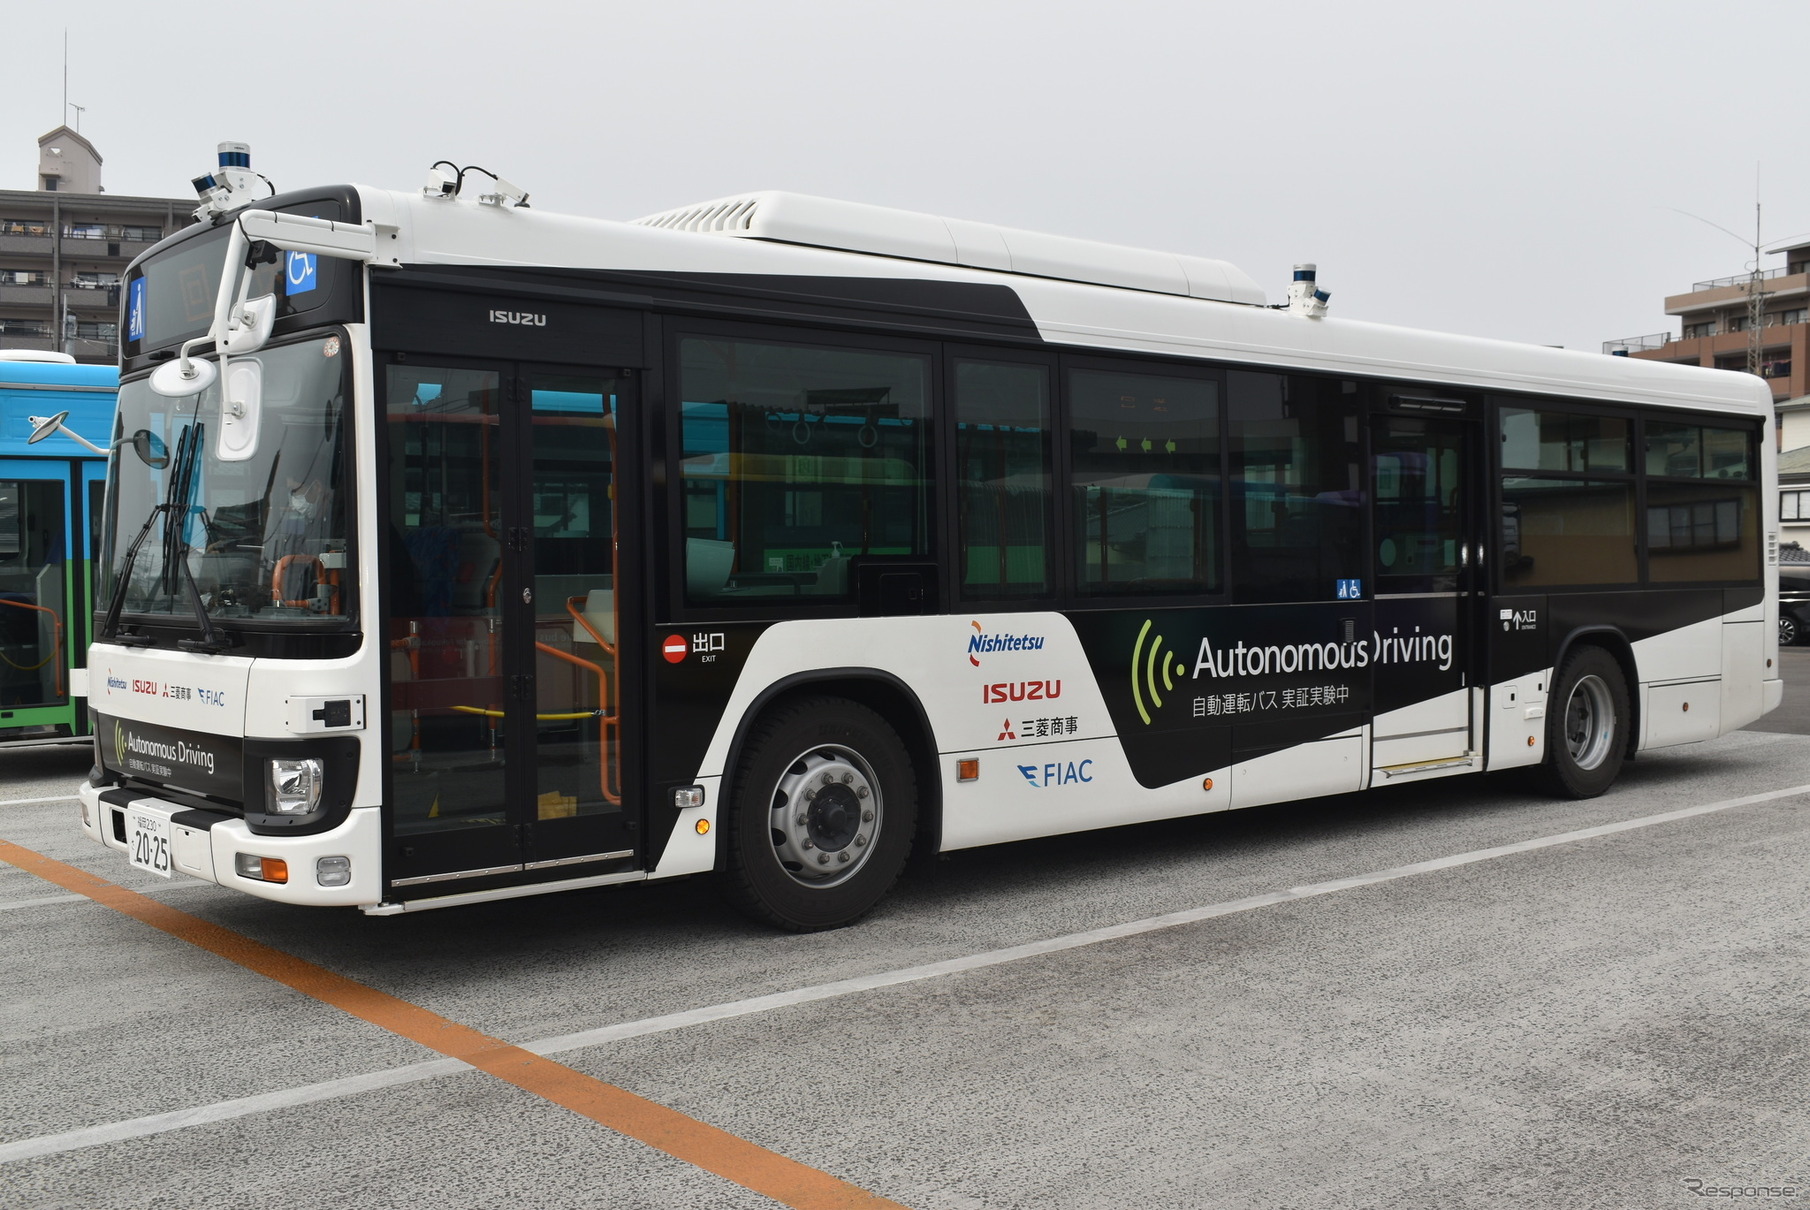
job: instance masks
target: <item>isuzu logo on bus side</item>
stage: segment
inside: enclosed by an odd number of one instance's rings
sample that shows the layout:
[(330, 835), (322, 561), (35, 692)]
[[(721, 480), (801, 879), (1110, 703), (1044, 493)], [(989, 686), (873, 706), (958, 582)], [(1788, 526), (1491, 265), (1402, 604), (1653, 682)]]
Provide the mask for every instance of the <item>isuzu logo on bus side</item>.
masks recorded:
[(493, 309), (489, 311), (489, 322), (501, 324), (539, 326), (547, 326), (547, 316), (544, 314)]

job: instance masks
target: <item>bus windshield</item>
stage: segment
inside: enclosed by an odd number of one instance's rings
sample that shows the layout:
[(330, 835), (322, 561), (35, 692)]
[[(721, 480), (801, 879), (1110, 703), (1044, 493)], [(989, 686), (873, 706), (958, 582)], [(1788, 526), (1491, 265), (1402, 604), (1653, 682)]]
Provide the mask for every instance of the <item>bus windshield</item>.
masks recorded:
[(125, 583), (121, 614), (193, 616), (197, 596), (208, 617), (317, 625), (342, 622), (348, 617), (347, 362), (339, 335), (326, 335), (263, 350), (233, 363), (257, 362), (262, 383), (256, 446), (249, 457), (223, 461), (218, 453), (221, 413), (219, 382), (197, 396), (175, 399), (154, 394), (145, 378), (122, 385), (109, 466), (110, 515), (101, 562), (106, 575), (96, 607), (110, 603), (123, 576)]

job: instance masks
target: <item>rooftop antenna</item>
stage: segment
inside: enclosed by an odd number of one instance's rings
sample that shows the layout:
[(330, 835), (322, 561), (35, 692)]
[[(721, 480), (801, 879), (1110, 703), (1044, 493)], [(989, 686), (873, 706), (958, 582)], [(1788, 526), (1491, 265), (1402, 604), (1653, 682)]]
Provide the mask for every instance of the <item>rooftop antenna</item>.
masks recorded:
[(76, 110), (76, 124), (75, 129), (78, 134), (80, 131), (81, 114), (85, 111), (85, 107), (66, 102), (66, 107)]

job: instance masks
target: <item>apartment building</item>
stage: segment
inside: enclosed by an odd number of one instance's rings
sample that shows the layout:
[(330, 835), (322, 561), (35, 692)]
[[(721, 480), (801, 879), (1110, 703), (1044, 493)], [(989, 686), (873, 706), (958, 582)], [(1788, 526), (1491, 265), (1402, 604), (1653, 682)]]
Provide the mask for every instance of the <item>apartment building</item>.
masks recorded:
[(101, 177), (102, 156), (82, 135), (64, 125), (40, 138), (36, 188), (28, 190), (0, 190), (0, 348), (67, 352), (83, 363), (115, 363), (121, 280), (130, 261), (156, 241), (193, 221), (194, 200), (123, 196), (104, 193)]
[[(1762, 271), (1756, 283), (1752, 274), (1742, 274), (1694, 283), (1690, 291), (1665, 298), (1665, 312), (1680, 319), (1679, 334), (1664, 332), (1604, 342), (1604, 353), (1740, 371), (1746, 371), (1752, 334), (1752, 299), (1756, 284), (1761, 304), (1759, 373), (1771, 386), (1776, 403), (1800, 402), (1810, 394), (1810, 241), (1781, 249), (1784, 265)], [(1789, 438), (1803, 432), (1799, 444), (1810, 444), (1810, 426), (1793, 425)]]

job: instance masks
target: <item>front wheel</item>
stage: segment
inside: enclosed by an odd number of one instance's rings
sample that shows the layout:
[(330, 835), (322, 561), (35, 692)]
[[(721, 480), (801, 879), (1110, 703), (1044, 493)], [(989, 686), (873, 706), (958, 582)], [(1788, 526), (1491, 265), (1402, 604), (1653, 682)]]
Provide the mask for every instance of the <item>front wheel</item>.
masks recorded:
[(911, 763), (896, 732), (880, 715), (852, 701), (823, 697), (798, 701), (762, 717), (748, 736), (729, 805), (725, 890), (732, 904), (758, 919), (796, 932), (846, 926), (868, 912), (895, 882), (910, 851), (916, 819), (917, 784)]
[(1602, 794), (1613, 782), (1623, 763), (1631, 714), (1628, 691), (1619, 663), (1603, 648), (1586, 646), (1575, 649), (1560, 668), (1547, 707), (1547, 757), (1540, 774), (1549, 791), (1565, 797), (1586, 798)]

